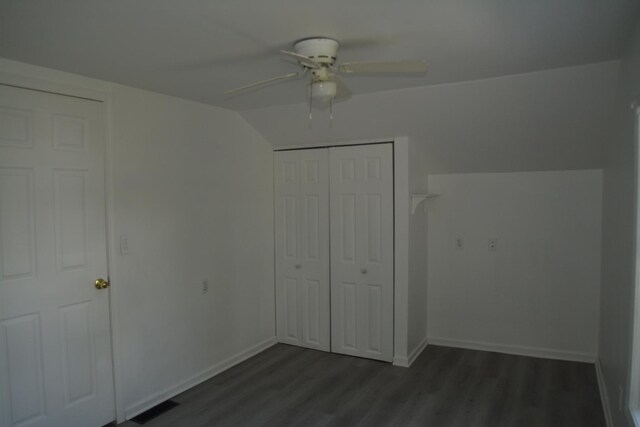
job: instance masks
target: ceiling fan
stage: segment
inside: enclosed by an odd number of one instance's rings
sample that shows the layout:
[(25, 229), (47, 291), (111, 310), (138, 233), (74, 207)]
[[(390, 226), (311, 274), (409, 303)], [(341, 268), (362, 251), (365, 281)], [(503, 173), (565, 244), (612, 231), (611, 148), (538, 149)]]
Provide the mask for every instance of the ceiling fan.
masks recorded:
[(337, 55), (339, 44), (336, 40), (323, 37), (315, 37), (300, 40), (294, 44), (294, 51), (281, 50), (280, 52), (286, 60), (293, 62), (300, 67), (299, 71), (259, 81), (226, 91), (225, 95), (236, 95), (250, 91), (259, 89), (278, 82), (298, 79), (309, 75), (309, 97), (310, 109), (313, 99), (331, 105), (334, 99), (342, 99), (350, 97), (352, 93), (337, 75), (389, 75), (394, 76), (403, 75), (416, 76), (423, 75), (427, 70), (426, 64), (423, 60), (387, 62), (357, 62), (336, 64)]

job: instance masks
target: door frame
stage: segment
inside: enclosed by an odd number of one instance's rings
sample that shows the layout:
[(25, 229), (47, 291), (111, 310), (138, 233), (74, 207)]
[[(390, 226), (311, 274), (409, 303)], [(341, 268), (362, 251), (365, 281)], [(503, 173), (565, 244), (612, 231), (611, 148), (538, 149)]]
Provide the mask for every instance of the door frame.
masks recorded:
[(113, 370), (114, 400), (115, 405), (114, 417), (117, 423), (125, 422), (122, 387), (119, 339), (120, 335), (117, 315), (117, 293), (119, 278), (114, 267), (114, 260), (117, 255), (115, 249), (117, 240), (114, 234), (114, 206), (113, 179), (115, 170), (114, 159), (114, 149), (112, 137), (112, 97), (111, 84), (76, 75), (0, 58), (0, 84), (28, 90), (33, 90), (52, 94), (102, 102), (104, 106), (105, 144), (105, 187), (107, 263), (107, 269), (110, 280), (117, 285), (109, 288), (109, 317), (111, 336), (111, 351)]
[(411, 361), (408, 352), (408, 314), (409, 292), (409, 231), (410, 209), (409, 166), (409, 139), (405, 136), (396, 137), (362, 140), (320, 143), (280, 147), (274, 148), (274, 152), (286, 150), (305, 149), (339, 146), (391, 143), (393, 148), (393, 157), (394, 179), (393, 187), (394, 191), (394, 298), (393, 304), (394, 310), (393, 317), (394, 321), (393, 330), (393, 366), (409, 367)]

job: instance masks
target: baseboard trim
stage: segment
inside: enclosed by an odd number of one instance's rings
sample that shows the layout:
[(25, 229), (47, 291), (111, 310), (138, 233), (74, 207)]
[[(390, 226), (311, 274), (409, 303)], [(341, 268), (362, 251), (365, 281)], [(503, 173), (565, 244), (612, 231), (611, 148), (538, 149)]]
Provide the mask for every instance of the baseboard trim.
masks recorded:
[(142, 400), (129, 406), (125, 410), (125, 418), (129, 419), (157, 405), (162, 402), (175, 396), (246, 360), (269, 348), (277, 343), (277, 337), (271, 337), (218, 363), (183, 381), (173, 386), (169, 387)]
[(409, 366), (409, 361), (408, 357), (402, 356), (394, 356), (393, 358), (392, 365), (397, 367), (401, 367), (408, 368)]
[(604, 376), (599, 358), (597, 358), (595, 362), (595, 366), (598, 386), (600, 394), (605, 420), (607, 427), (613, 427), (613, 422), (610, 404)]
[(430, 344), (469, 349), (496, 352), (517, 355), (533, 357), (580, 362), (595, 363), (597, 358), (595, 354), (563, 351), (541, 348), (499, 344), (441, 338), (434, 337), (430, 337), (426, 340)]
[(409, 366), (411, 366), (414, 362), (417, 359), (427, 346), (428, 342), (426, 336), (421, 343), (409, 354), (408, 358)]
[(427, 339), (425, 338), (417, 347), (412, 350), (410, 354), (406, 357), (402, 356), (393, 358), (393, 365), (398, 367), (402, 367), (409, 368), (412, 364), (419, 356), (426, 347), (427, 345)]

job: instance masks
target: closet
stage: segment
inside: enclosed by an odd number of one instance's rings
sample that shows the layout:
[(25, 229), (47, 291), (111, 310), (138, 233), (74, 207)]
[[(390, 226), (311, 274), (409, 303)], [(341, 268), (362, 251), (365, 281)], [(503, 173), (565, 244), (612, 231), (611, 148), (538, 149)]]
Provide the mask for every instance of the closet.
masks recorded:
[(393, 151), (391, 143), (280, 151), (274, 154), (277, 334), (280, 342), (316, 349), (387, 361), (391, 361), (393, 356)]

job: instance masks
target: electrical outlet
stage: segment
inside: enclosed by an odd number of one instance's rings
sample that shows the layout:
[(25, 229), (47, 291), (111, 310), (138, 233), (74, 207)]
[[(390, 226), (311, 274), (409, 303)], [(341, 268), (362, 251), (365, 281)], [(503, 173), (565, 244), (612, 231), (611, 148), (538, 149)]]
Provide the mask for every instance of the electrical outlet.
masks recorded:
[(497, 251), (497, 238), (489, 238), (488, 241), (488, 250), (491, 251)]
[(120, 241), (120, 251), (121, 255), (125, 255), (129, 254), (129, 249), (128, 238), (124, 236), (121, 236)]
[(204, 280), (202, 283), (202, 294), (204, 294), (208, 292), (209, 288), (208, 280)]
[(464, 242), (462, 238), (461, 237), (457, 237), (459, 238), (456, 238), (454, 243), (456, 251), (457, 250), (463, 250), (464, 246)]

